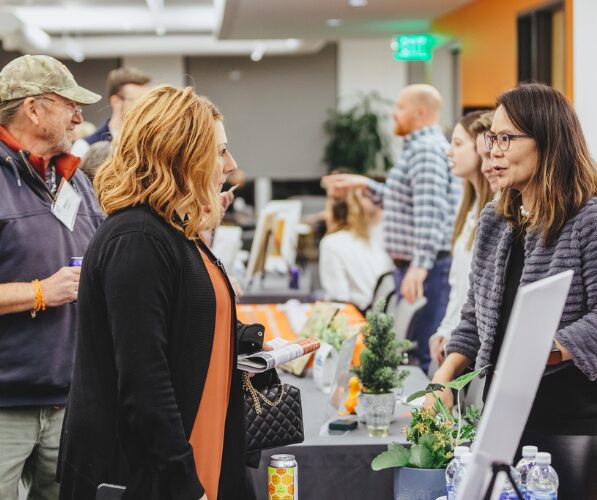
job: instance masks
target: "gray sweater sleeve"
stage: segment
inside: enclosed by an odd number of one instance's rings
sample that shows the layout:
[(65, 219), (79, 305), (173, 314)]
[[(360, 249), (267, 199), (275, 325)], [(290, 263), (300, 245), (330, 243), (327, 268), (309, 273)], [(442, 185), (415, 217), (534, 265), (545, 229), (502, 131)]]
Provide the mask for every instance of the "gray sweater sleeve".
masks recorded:
[(578, 293), (577, 300), (585, 302), (586, 312), (583, 316), (559, 330), (555, 336), (559, 343), (571, 353), (575, 365), (592, 381), (597, 380), (597, 240), (595, 236), (597, 232), (597, 206), (593, 205), (586, 212), (580, 221), (576, 239), (580, 255), (581, 273), (580, 278), (582, 282), (581, 289), (584, 293)]
[(476, 259), (473, 257), (473, 264), (471, 268), (470, 281), (467, 300), (462, 309), (460, 322), (456, 328), (452, 333), (445, 349), (447, 354), (454, 352), (462, 354), (471, 360), (471, 364), (475, 360), (480, 346), (480, 342), (477, 328), (475, 310), (474, 284), (473, 284), (475, 273), (476, 263)]
[(446, 346), (445, 350), (448, 355), (452, 352), (460, 353), (470, 359), (472, 364), (476, 359), (481, 347), (481, 341), (479, 335), (476, 310), (478, 306), (476, 302), (476, 291), (480, 287), (479, 278), (481, 271), (486, 264), (484, 260), (483, 250), (480, 246), (479, 242), (484, 240), (485, 234), (494, 226), (495, 212), (494, 203), (490, 202), (483, 210), (480, 215), (475, 240), (473, 251), (473, 256), (469, 278), (469, 284), (467, 296), (467, 300), (464, 305), (461, 312), (461, 319), (457, 327), (452, 333), (449, 341)]

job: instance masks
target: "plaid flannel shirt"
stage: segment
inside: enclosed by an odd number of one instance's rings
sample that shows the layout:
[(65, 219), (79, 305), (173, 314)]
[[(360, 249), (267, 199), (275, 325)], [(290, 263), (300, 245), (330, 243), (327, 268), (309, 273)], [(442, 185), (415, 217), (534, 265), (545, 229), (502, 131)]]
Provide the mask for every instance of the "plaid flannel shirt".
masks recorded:
[(404, 144), (402, 156), (390, 171), (385, 184), (370, 180), (368, 185), (372, 198), (378, 202), (383, 202), (384, 210), (383, 230), (386, 250), (393, 258), (410, 260), (412, 266), (420, 267), (430, 270), (434, 264), (439, 251), (449, 251), (455, 216), (461, 193), (461, 182), (451, 174), (446, 154), (448, 143), (438, 126), (417, 129), (404, 138)]

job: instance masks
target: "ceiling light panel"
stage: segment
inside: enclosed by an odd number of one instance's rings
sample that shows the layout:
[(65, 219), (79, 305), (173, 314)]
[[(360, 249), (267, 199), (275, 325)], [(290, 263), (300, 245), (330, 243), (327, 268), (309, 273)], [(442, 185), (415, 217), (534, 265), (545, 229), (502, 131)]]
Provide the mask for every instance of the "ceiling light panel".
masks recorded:
[[(138, 5), (130, 6), (81, 6), (68, 8), (68, 16), (62, 7), (23, 7), (11, 9), (24, 23), (30, 23), (51, 34), (72, 33), (112, 33), (116, 30), (128, 31), (151, 32), (156, 29), (155, 21), (150, 10), (144, 2)], [(216, 27), (216, 16), (215, 9), (210, 6), (183, 6), (164, 7), (159, 16), (160, 25), (168, 32), (213, 32)]]

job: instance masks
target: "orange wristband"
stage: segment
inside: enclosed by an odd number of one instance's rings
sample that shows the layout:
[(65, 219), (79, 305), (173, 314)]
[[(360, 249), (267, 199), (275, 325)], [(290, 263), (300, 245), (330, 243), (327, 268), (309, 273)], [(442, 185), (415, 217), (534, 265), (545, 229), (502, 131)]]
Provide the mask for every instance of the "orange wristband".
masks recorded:
[(35, 295), (34, 306), (31, 312), (31, 318), (35, 318), (39, 310), (45, 311), (46, 307), (43, 295), (43, 292), (40, 281), (36, 279), (32, 281), (33, 287), (34, 285)]

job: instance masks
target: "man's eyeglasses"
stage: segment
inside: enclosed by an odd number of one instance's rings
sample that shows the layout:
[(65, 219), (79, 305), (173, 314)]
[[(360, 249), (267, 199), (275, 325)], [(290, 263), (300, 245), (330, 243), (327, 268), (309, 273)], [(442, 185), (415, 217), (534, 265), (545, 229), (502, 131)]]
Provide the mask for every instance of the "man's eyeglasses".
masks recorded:
[(525, 134), (510, 134), (502, 132), (495, 134), (491, 133), (490, 131), (486, 131), (484, 134), (485, 145), (490, 152), (493, 148), (493, 145), (497, 143), (498, 148), (502, 151), (506, 151), (509, 149), (511, 140), (521, 138), (530, 138), (530, 136)]
[(78, 115), (82, 116), (83, 112), (82, 108), (75, 103), (71, 101), (72, 102), (59, 101), (55, 99), (50, 98), (50, 97), (43, 96), (39, 98), (42, 99), (61, 104), (67, 107), (68, 107), (71, 112), (72, 115), (78, 114)]

